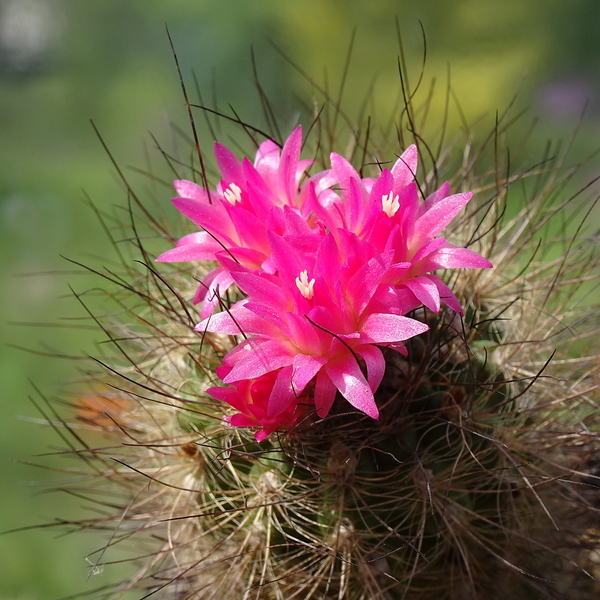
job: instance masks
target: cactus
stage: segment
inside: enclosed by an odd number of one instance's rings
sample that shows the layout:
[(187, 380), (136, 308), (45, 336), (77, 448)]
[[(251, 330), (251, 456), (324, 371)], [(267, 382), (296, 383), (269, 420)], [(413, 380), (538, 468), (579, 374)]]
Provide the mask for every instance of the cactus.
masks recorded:
[[(598, 590), (599, 534), (597, 306), (590, 299), (598, 272), (598, 240), (587, 236), (585, 192), (568, 192), (575, 170), (566, 169), (563, 159), (545, 160), (537, 167), (516, 173), (503, 148), (510, 116), (506, 113), (482, 142), (430, 151), (414, 117), (422, 108), (410, 94), (393, 140), (360, 122), (345, 130), (318, 115), (302, 152), (326, 169), (325, 151), (347, 149), (346, 157), (362, 175), (375, 177), (414, 141), (420, 149), (419, 193), (424, 199), (448, 178), (454, 192), (474, 191), (473, 200), (450, 227), (449, 239), (489, 259), (495, 268), (447, 271), (445, 281), (465, 311), (462, 317), (445, 305), (437, 313), (420, 305), (408, 315), (429, 328), (404, 342), (407, 358), (384, 346), (385, 374), (375, 393), (378, 420), (354, 408), (339, 394), (325, 416), (300, 399), (292, 421), (257, 441), (254, 428), (231, 426), (231, 408), (205, 391), (223, 385), (214, 373), (240, 336), (193, 329), (205, 317), (191, 301), (199, 281), (215, 266), (199, 261), (165, 265), (153, 261), (175, 238), (181, 225), (165, 224), (151, 204), (130, 189), (129, 216), (128, 250), (119, 241), (120, 268), (98, 272), (105, 282), (101, 309), (80, 296), (115, 351), (98, 358), (75, 398), (76, 419), (95, 431), (86, 442), (72, 426), (73, 446), (91, 477), (85, 496), (102, 511), (78, 526), (112, 532), (103, 551), (89, 557), (94, 565), (108, 563), (113, 545), (134, 546), (132, 574), (98, 593), (115, 599), (137, 589), (137, 597), (185, 599), (335, 599), (362, 600), (514, 598), (597, 598)], [(216, 185), (204, 171), (183, 167), (162, 152), (179, 179), (204, 177), (203, 186)], [(234, 286), (217, 299), (225, 312), (244, 296)], [(239, 131), (258, 144), (259, 135), (242, 123)], [(100, 215), (107, 231), (116, 236), (110, 222)], [(166, 200), (161, 191), (155, 200), (164, 208)]]

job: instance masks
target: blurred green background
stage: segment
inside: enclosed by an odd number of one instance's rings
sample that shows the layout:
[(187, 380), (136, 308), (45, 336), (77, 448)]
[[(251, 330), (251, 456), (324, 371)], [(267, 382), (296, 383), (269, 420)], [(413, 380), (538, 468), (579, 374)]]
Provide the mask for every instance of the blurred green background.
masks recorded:
[[(64, 466), (66, 458), (36, 456), (62, 447), (55, 432), (34, 422), (41, 417), (28, 398), (37, 396), (33, 384), (49, 396), (59, 393), (63, 382), (76, 375), (74, 361), (23, 352), (11, 346), (23, 346), (40, 353), (74, 355), (92, 352), (97, 334), (68, 327), (67, 319), (83, 312), (69, 294), (68, 282), (78, 292), (94, 284), (85, 275), (56, 273), (73, 269), (60, 255), (86, 262), (86, 255), (113, 256), (108, 241), (85, 202), (84, 190), (103, 211), (126, 200), (88, 120), (92, 117), (120, 165), (144, 166), (144, 145), (152, 147), (149, 130), (169, 148), (171, 119), (186, 129), (185, 111), (164, 25), (168, 26), (186, 77), (194, 70), (207, 98), (216, 88), (221, 105), (232, 104), (244, 119), (260, 122), (260, 105), (254, 90), (250, 54), (253, 47), (263, 86), (292, 127), (300, 100), (310, 102), (309, 85), (271, 46), (273, 42), (320, 83), (326, 79), (337, 90), (353, 28), (357, 36), (347, 85), (346, 106), (353, 115), (374, 78), (377, 101), (388, 111), (396, 96), (398, 47), (394, 19), (398, 17), (411, 70), (418, 75), (422, 56), (421, 22), (428, 40), (427, 75), (439, 77), (443, 91), (449, 64), (452, 84), (469, 121), (503, 108), (520, 88), (517, 104), (539, 117), (538, 138), (569, 137), (587, 105), (575, 159), (597, 147), (600, 128), (600, 11), (597, 0), (429, 0), (422, 2), (391, 0), (223, 0), (217, 3), (200, 0), (0, 0), (0, 284), (2, 417), (0, 421), (0, 532), (82, 514), (78, 500), (61, 493), (44, 494), (44, 482), (51, 480), (60, 487), (61, 474), (25, 465), (24, 461)], [(110, 582), (115, 574), (107, 569), (90, 577), (85, 556), (99, 546), (99, 540), (85, 534), (64, 536), (55, 531), (38, 529), (0, 536), (0, 600), (41, 600), (63, 597)], [(441, 108), (435, 105), (430, 119), (441, 118)], [(165, 207), (171, 195), (165, 188)]]

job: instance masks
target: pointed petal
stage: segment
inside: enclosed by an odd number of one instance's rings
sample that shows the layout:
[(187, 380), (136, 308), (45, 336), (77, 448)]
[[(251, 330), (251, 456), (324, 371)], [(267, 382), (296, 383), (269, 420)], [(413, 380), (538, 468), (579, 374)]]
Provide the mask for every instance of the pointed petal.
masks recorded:
[(276, 234), (281, 236), (285, 235), (287, 226), (285, 217), (284, 212), (281, 208), (277, 206), (273, 206), (269, 211), (266, 221), (267, 230), (271, 231)]
[(260, 174), (257, 170), (247, 158), (242, 159), (242, 166), (243, 178), (246, 183), (246, 197), (253, 209), (254, 214), (264, 216), (269, 214), (269, 211), (278, 204), (276, 192), (277, 190), (275, 184), (271, 184), (266, 174)]
[(405, 315), (419, 307), (422, 303), (418, 300), (412, 291), (399, 284), (399, 286), (393, 290), (396, 298), (396, 311), (393, 311), (393, 314)]
[(224, 242), (234, 243), (231, 240), (237, 240), (238, 236), (231, 222), (230, 218), (222, 204), (218, 199), (213, 199), (213, 204), (204, 204), (192, 199), (184, 198), (173, 198), (172, 202), (181, 213), (201, 228), (205, 229)]
[(258, 443), (261, 443), (269, 434), (268, 428), (262, 428), (264, 429), (259, 429), (255, 434), (255, 438)]
[(187, 235), (178, 240), (176, 247), (161, 254), (155, 260), (158, 262), (180, 262), (200, 260), (214, 260), (216, 252), (220, 251), (224, 248), (208, 233), (203, 231)]
[(348, 190), (350, 179), (360, 180), (360, 176), (351, 164), (343, 157), (336, 153), (331, 153), (330, 158), (332, 170), (338, 182), (343, 190)]
[(293, 361), (293, 356), (285, 345), (278, 340), (265, 340), (257, 338), (251, 338), (242, 342), (226, 355), (224, 361), (233, 365), (232, 369), (224, 379), (224, 383), (230, 383), (241, 380), (257, 378), (264, 374), (290, 365)]
[(445, 304), (451, 309), (455, 311), (459, 316), (465, 316), (462, 308), (456, 297), (452, 291), (439, 277), (434, 275), (428, 276), (433, 280), (438, 288), (440, 295), (441, 301)]
[(378, 344), (385, 343), (403, 341), (427, 331), (429, 327), (423, 323), (407, 317), (393, 314), (374, 313), (369, 315), (361, 329), (361, 340), (365, 342)]
[(225, 254), (230, 259), (233, 257), (240, 264), (255, 269), (259, 269), (264, 262), (266, 257), (264, 253), (252, 248), (236, 247), (231, 247), (226, 252), (221, 249), (220, 253), (216, 253), (215, 258), (225, 266), (223, 258)]
[(438, 202), (434, 205), (424, 214), (418, 218), (415, 224), (414, 233), (415, 242), (419, 245), (424, 242), (431, 240), (439, 234), (456, 216), (469, 201), (473, 194), (469, 192), (449, 196)]
[(308, 270), (312, 278), (313, 262), (314, 258), (308, 257), (296, 251), (286, 239), (269, 231), (268, 235), (273, 262), (278, 272), (279, 276), (283, 282), (294, 289), (295, 285), (295, 280), (303, 270)]
[(366, 192), (360, 182), (358, 178), (351, 178), (348, 183), (348, 187), (345, 189), (343, 197), (346, 216), (346, 228), (360, 236), (364, 225), (364, 218), (365, 208), (368, 203), (368, 197)]
[(270, 305), (281, 311), (286, 312), (293, 309), (293, 296), (280, 281), (271, 275), (259, 272), (233, 272), (232, 276), (239, 288), (252, 298), (253, 301)]
[(447, 242), (442, 247), (425, 259), (424, 264), (427, 265), (427, 270), (435, 270), (441, 268), (492, 268), (493, 266), (490, 262), (475, 252), (467, 248), (457, 247)]
[(264, 218), (259, 218), (241, 206), (237, 205), (229, 207), (228, 214), (230, 219), (237, 232), (238, 237), (240, 241), (240, 245), (260, 251), (268, 254), (269, 248)]
[(215, 144), (214, 151), (215, 157), (223, 178), (229, 182), (234, 182), (239, 185), (243, 180), (242, 170), (240, 161), (236, 157), (228, 148), (216, 142)]
[[(258, 424), (255, 419), (246, 415), (241, 413), (239, 413), (226, 417), (226, 421), (231, 425), (237, 427), (256, 427)], [(255, 434), (255, 438), (260, 433), (262, 433), (262, 429)], [(262, 439), (267, 435), (265, 434)], [(260, 442), (261, 440), (256, 439)]]
[(414, 180), (416, 174), (418, 162), (418, 153), (416, 145), (413, 144), (407, 148), (394, 165), (391, 171), (397, 186), (399, 188), (405, 187)]
[(299, 395), (327, 361), (327, 358), (320, 356), (314, 356), (299, 354), (294, 357), (293, 365), (292, 386), (295, 392)]
[(189, 198), (204, 203), (208, 203), (208, 194), (204, 188), (193, 182), (186, 180), (177, 180), (173, 182), (177, 194), (183, 198)]
[(286, 410), (296, 399), (296, 395), (292, 386), (291, 378), (292, 376), (292, 366), (290, 365), (282, 369), (278, 374), (268, 401), (267, 417), (271, 419)]
[(315, 405), (318, 416), (322, 418), (327, 416), (333, 404), (338, 390), (327, 374), (325, 370), (322, 370), (318, 373), (315, 388)]
[(385, 282), (389, 282), (396, 283), (406, 279), (410, 276), (412, 266), (411, 262), (398, 262), (400, 263), (393, 264), (388, 271), (384, 279)]
[(354, 311), (359, 315), (366, 308), (369, 302), (376, 292), (383, 278), (390, 266), (393, 258), (393, 251), (389, 251), (374, 257), (361, 267), (356, 272), (349, 280), (346, 286), (345, 292), (353, 297)]
[(419, 249), (415, 254), (411, 262), (414, 264), (422, 260), (429, 255), (436, 251), (442, 246), (446, 243), (445, 238), (435, 238), (429, 242), (419, 248)]
[(381, 351), (377, 346), (369, 345), (364, 345), (355, 349), (356, 353), (360, 355), (365, 361), (367, 369), (367, 376), (368, 382), (373, 393), (377, 390), (383, 378), (385, 371), (385, 360)]
[(436, 204), (443, 199), (450, 196), (450, 184), (446, 181), (440, 188), (427, 197), (420, 207), (418, 216), (425, 214), (429, 210)]
[(200, 332), (212, 332), (227, 335), (253, 334), (267, 336), (275, 336), (279, 333), (279, 329), (249, 309), (242, 303), (246, 301), (242, 301), (225, 311), (212, 315), (202, 321), (194, 327), (194, 330)]
[(335, 386), (351, 405), (373, 418), (377, 419), (379, 415), (372, 391), (370, 387), (354, 357), (348, 353), (330, 362), (324, 368)]
[[(405, 247), (408, 240), (412, 238), (416, 220), (420, 205), (418, 188), (415, 182), (411, 182), (404, 189), (399, 192), (399, 199), (400, 207), (396, 217), (396, 222), (401, 224), (399, 239), (399, 247)], [(407, 260), (403, 256), (402, 260)]]
[(219, 304), (222, 297), (230, 286), (234, 283), (229, 272), (221, 268), (217, 268), (210, 272), (200, 284), (193, 301), (194, 304), (204, 301), (201, 312), (201, 319), (207, 318)]
[(286, 196), (288, 206), (294, 206), (297, 194), (298, 180), (298, 166), (302, 142), (302, 127), (298, 126), (287, 139), (282, 150), (279, 168), (279, 183)]
[[(285, 326), (285, 322), (282, 318), (281, 311), (267, 303), (253, 302), (250, 299), (244, 306), (250, 311), (265, 321), (264, 326), (264, 331), (254, 331), (253, 333), (259, 334), (271, 337), (287, 337), (288, 332)], [(269, 328), (267, 323), (270, 323), (273, 327)]]
[(339, 280), (340, 276), (341, 266), (339, 251), (338, 247), (332, 234), (328, 233), (321, 243), (317, 252), (315, 264), (315, 276), (322, 277), (331, 291), (333, 290), (334, 282)]
[(281, 148), (273, 140), (268, 139), (260, 144), (255, 157), (254, 166), (261, 175), (271, 178), (276, 172), (280, 162), (280, 156)]
[(196, 244), (201, 244), (207, 246), (213, 246), (217, 252), (217, 248), (222, 250), (222, 247), (208, 232), (204, 231), (194, 232), (195, 233), (188, 234), (179, 239), (176, 243), (176, 247), (187, 245)]
[(437, 314), (440, 308), (440, 297), (438, 289), (435, 283), (431, 279), (426, 276), (421, 276), (406, 280), (402, 284), (413, 292), (417, 299), (425, 306)]
[(309, 227), (304, 218), (295, 210), (287, 206), (284, 206), (285, 232), (286, 236), (297, 236), (301, 237), (306, 236), (312, 237), (315, 232)]
[(335, 232), (339, 228), (344, 226), (344, 216), (341, 207), (342, 202), (339, 196), (331, 189), (326, 189), (316, 196), (310, 196), (307, 203), (311, 208), (317, 219), (323, 223), (329, 231)]
[[(289, 332), (289, 340), (297, 348), (305, 353), (318, 354), (321, 350), (321, 345), (319, 339), (319, 331), (307, 320), (305, 315), (301, 316), (291, 312), (284, 314), (285, 318), (286, 331)], [(281, 315), (278, 316), (281, 324)]]

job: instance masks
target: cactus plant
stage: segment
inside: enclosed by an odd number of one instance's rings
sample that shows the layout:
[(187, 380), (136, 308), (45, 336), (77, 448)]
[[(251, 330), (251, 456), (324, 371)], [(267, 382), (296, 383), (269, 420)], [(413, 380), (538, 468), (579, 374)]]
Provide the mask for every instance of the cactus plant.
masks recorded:
[[(166, 206), (168, 198), (143, 199), (129, 187), (128, 224), (103, 221), (119, 252), (120, 268), (98, 272), (106, 283), (101, 309), (80, 296), (115, 351), (95, 358), (85, 383), (73, 397), (76, 419), (95, 431), (88, 442), (71, 426), (72, 445), (91, 477), (84, 495), (102, 511), (79, 525), (112, 533), (102, 550), (88, 558), (95, 565), (107, 563), (114, 545), (132, 546), (133, 573), (100, 593), (115, 599), (135, 589), (141, 598), (282, 600), (323, 598), (356, 600), (596, 597), (600, 541), (598, 531), (598, 376), (597, 305), (590, 299), (598, 272), (598, 240), (588, 236), (586, 192), (569, 192), (573, 173), (560, 157), (517, 173), (503, 149), (510, 117), (503, 114), (489, 136), (432, 151), (414, 116), (422, 109), (409, 93), (393, 137), (359, 122), (344, 129), (317, 114), (306, 138), (295, 137), (296, 150), (315, 163), (302, 162), (290, 180), (310, 194), (301, 171), (308, 167), (315, 189), (323, 180), (313, 176), (329, 168), (328, 150), (335, 150), (339, 169), (378, 179), (414, 143), (420, 159), (414, 192), (424, 201), (448, 178), (444, 196), (473, 192), (473, 198), (443, 233), (452, 243), (492, 262), (494, 269), (467, 268), (439, 271), (454, 300), (432, 307), (419, 298), (402, 317), (422, 325), (415, 334), (388, 340), (401, 343), (404, 356), (390, 343), (374, 342), (386, 366), (367, 409), (337, 383), (329, 406), (315, 404), (316, 368), (293, 401), (269, 420), (269, 405), (260, 405), (261, 385), (271, 390), (284, 363), (238, 388), (224, 386), (223, 359), (252, 332), (222, 326), (243, 310), (248, 292), (240, 275), (216, 287), (215, 264), (202, 259), (229, 252), (231, 272), (258, 269), (254, 253), (247, 263), (219, 240), (158, 216), (150, 201)], [(245, 192), (212, 175), (205, 151), (187, 167), (162, 152), (180, 188), (218, 192), (234, 206)], [(312, 210), (306, 219), (320, 220), (329, 235), (343, 210), (331, 203)], [(261, 132), (240, 122), (238, 140), (261, 149)], [(369, 356), (344, 342), (363, 378), (370, 377)], [(390, 219), (404, 202), (391, 191), (382, 209)], [(306, 270), (295, 285), (306, 300), (315, 292)], [(217, 146), (218, 166), (238, 164), (228, 149)], [(272, 130), (267, 147), (278, 155), (283, 143)], [(329, 191), (346, 202), (341, 176)], [(193, 236), (168, 251), (182, 229)], [(180, 199), (178, 206), (188, 215), (194, 206)]]

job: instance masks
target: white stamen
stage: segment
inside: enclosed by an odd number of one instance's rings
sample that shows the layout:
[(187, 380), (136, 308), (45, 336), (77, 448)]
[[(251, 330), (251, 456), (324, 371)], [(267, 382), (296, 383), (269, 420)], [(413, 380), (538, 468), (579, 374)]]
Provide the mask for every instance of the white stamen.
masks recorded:
[(392, 189), (388, 195), (382, 195), (382, 206), (383, 210), (387, 216), (391, 218), (395, 215), (398, 210), (400, 206), (399, 199), (399, 195), (394, 196)]
[(241, 188), (234, 183), (231, 183), (228, 188), (224, 192), (224, 197), (230, 204), (234, 205), (241, 201)]
[(298, 288), (302, 295), (307, 299), (311, 299), (314, 295), (314, 289), (315, 279), (308, 280), (308, 274), (307, 270), (303, 270), (300, 274), (295, 281)]

